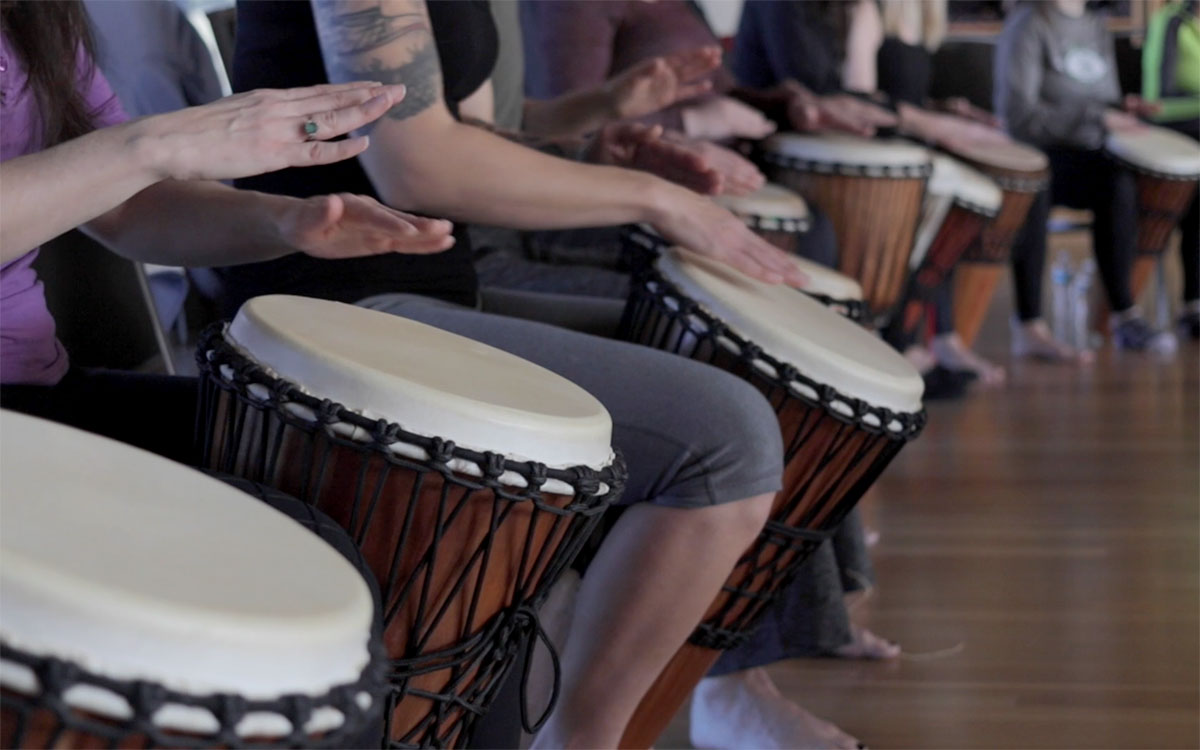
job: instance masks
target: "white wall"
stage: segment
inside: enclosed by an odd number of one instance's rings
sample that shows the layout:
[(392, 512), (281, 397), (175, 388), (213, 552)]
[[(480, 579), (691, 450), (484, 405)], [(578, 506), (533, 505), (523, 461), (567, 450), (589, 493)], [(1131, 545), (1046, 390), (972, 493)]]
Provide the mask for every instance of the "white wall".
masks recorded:
[(697, 0), (707, 17), (714, 30), (719, 37), (733, 36), (736, 31), (740, 15), (742, 0)]

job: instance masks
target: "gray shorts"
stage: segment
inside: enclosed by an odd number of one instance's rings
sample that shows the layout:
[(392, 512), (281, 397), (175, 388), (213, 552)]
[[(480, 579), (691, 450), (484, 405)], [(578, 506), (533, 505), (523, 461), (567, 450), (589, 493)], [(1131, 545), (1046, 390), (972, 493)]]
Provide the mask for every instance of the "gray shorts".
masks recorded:
[[(650, 502), (671, 507), (705, 507), (780, 490), (782, 471), (782, 442), (775, 414), (764, 397), (748, 383), (717, 368), (668, 353), (602, 337), (614, 331), (622, 309), (621, 301), (524, 292), (483, 296), (485, 312), (469, 309), (413, 295), (379, 295), (360, 301), (360, 305), (415, 320), (497, 347), (548, 369), (582, 386), (606, 406), (614, 422), (613, 442), (628, 463), (629, 475), (622, 503)], [(569, 330), (560, 325), (589, 330), (599, 335)]]

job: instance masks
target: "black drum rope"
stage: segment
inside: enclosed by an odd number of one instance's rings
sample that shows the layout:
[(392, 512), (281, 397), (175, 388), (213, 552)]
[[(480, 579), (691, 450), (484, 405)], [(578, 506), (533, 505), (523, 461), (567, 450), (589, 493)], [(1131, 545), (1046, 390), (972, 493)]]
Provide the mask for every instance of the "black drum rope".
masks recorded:
[[(794, 398), (810, 407), (800, 425), (784, 435), (785, 463), (790, 462), (818, 429), (835, 428), (835, 434), (816, 466), (819, 470), (840, 456), (857, 432), (865, 432), (877, 438), (863, 443), (846, 462), (845, 474), (851, 474), (865, 461), (871, 462), (853, 483), (831, 482), (812, 505), (813, 512), (826, 507), (836, 492), (842, 496), (837, 506), (820, 522), (818, 529), (802, 528), (772, 520), (739, 561), (737, 570), (745, 572), (743, 585), (723, 587), (732, 596), (690, 636), (694, 645), (724, 651), (747, 640), (760, 614), (789, 583), (802, 563), (828, 536), (902, 448), (922, 430), (926, 420), (925, 411), (911, 414), (893, 412), (839, 392), (832, 386), (812, 380), (741, 336), (702, 306), (687, 298), (653, 268), (653, 261), (663, 246), (661, 239), (634, 227), (626, 233), (630, 251), (635, 257), (636, 273), (620, 327), (622, 338), (728, 369), (755, 385), (779, 413)], [(790, 518), (800, 524), (811, 524), (813, 517), (791, 518), (795, 510), (809, 494), (820, 471), (813, 471), (772, 516)], [(747, 586), (767, 574), (774, 588), (763, 593)], [(796, 386), (816, 394), (816, 399), (798, 390)], [(842, 405), (850, 414), (836, 410), (834, 404)]]
[[(391, 658), (386, 744), (391, 748), (458, 747), (465, 742), (476, 719), (488, 709), (527, 636), (544, 638), (535, 611), (554, 583), (579, 552), (603, 514), (623, 489), (625, 470), (620, 456), (601, 471), (582, 466), (556, 470), (534, 461), (515, 461), (497, 453), (473, 451), (445, 439), (414, 434), (387, 420), (369, 418), (330, 401), (315, 398), (256, 364), (225, 340), (223, 323), (206, 329), (196, 353), (202, 384), (197, 433), (204, 466), (270, 485), (275, 479), (285, 440), (303, 439), (299, 499), (329, 512), (320, 502), (334, 449), (356, 460), (354, 493), (347, 530), (361, 547), (375, 519), (385, 517), (390, 500), (383, 494), (391, 472), (408, 472), (414, 477), (386, 572), (380, 576), (384, 629), (404, 612), (413, 622), (403, 656)], [(456, 642), (436, 650), (428, 644), (454, 604), (465, 602), (466, 623), (474, 622), (496, 537), (527, 529), (510, 601), (471, 633), (460, 627)], [(490, 502), (488, 526), (475, 549), (462, 551), (456, 576), (433, 591), (438, 555), (450, 551), (442, 538), (458, 521), (469, 526), (481, 502)], [(400, 737), (392, 737), (393, 707), (409, 697), (428, 701), (429, 714)], [(552, 479), (571, 487), (569, 502), (557, 505), (544, 499), (544, 485)], [(414, 678), (442, 670), (450, 675), (443, 689), (433, 692), (413, 685)], [(424, 550), (408, 578), (401, 581), (398, 567), (413, 548)], [(421, 494), (434, 482), (440, 482), (436, 509), (418, 508)], [(421, 450), (426, 458), (415, 458), (395, 451), (397, 443)], [(413, 516), (418, 512), (437, 512), (432, 525)], [(535, 529), (553, 542), (533, 548)], [(501, 481), (501, 475), (521, 477), (524, 487)], [(534, 723), (522, 710), (527, 729), (534, 730), (546, 717)], [(219, 434), (225, 440), (219, 454), (212, 442)], [(478, 477), (462, 471), (464, 464), (474, 467)], [(529, 512), (529, 521), (522, 521), (516, 509)], [(429, 600), (432, 595), (443, 599), (439, 607)]]

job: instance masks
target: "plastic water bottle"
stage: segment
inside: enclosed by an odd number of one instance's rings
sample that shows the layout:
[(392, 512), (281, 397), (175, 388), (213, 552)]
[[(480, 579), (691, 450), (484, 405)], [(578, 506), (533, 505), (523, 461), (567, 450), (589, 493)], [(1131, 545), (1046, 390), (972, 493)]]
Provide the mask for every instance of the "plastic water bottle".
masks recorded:
[(1069, 254), (1064, 250), (1060, 250), (1056, 255), (1050, 271), (1052, 290), (1052, 330), (1056, 338), (1061, 341), (1070, 341), (1074, 333), (1074, 326), (1070, 292), (1070, 286), (1072, 278), (1072, 272)]
[(1072, 326), (1072, 335), (1067, 341), (1078, 350), (1082, 351), (1092, 349), (1090, 337), (1091, 307), (1091, 292), (1097, 269), (1094, 259), (1088, 258), (1077, 269), (1070, 282), (1070, 290)]

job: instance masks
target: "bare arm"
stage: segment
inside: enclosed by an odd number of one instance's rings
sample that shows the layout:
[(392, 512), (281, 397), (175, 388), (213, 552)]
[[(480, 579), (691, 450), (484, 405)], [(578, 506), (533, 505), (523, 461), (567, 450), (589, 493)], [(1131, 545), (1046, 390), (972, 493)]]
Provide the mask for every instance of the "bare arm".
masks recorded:
[(391, 205), (467, 221), (527, 229), (567, 228), (649, 222), (674, 239), (774, 282), (791, 276), (791, 262), (746, 230), (740, 222), (699, 195), (650, 175), (619, 168), (580, 164), (542, 154), (452, 119), (442, 99), (441, 72), (428, 17), (422, 0), (315, 0), (313, 6), (325, 63), (332, 81), (368, 78), (407, 85), (409, 95), (372, 128), (372, 146), (359, 157), (380, 195)]
[(442, 222), (423, 225), (367, 199), (350, 196), (328, 196), (305, 201), (238, 191), (206, 180), (244, 176), (291, 166), (326, 163), (353, 156), (368, 145), (362, 137), (337, 142), (305, 141), (301, 127), (312, 112), (322, 139), (345, 133), (378, 117), (404, 93), (362, 83), (346, 87), (322, 87), (284, 92), (254, 92), (207, 105), (108, 127), (46, 150), (7, 161), (0, 168), (0, 256), (6, 263), (63, 232), (80, 225), (118, 252), (133, 258), (183, 266), (260, 260), (299, 250), (321, 252), (332, 240), (349, 241), (348, 229), (363, 246), (360, 252), (398, 249), (394, 243), (446, 232)]

